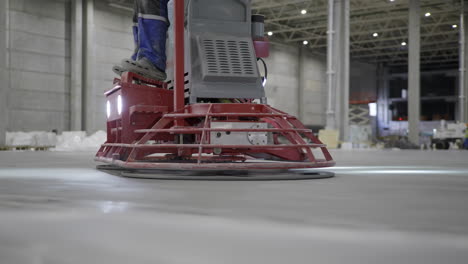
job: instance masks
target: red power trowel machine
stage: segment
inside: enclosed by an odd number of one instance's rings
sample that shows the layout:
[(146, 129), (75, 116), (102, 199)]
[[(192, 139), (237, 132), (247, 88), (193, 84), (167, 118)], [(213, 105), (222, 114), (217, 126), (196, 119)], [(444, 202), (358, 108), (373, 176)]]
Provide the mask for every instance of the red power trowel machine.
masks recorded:
[[(174, 0), (174, 8), (169, 8), (173, 18), (169, 32), (168, 47), (173, 50), (168, 53), (168, 81), (162, 82), (144, 78), (129, 72), (124, 73), (121, 78), (114, 81), (114, 88), (106, 92), (108, 117), (107, 124), (107, 142), (102, 145), (95, 160), (127, 169), (189, 170), (236, 170), (287, 169), (329, 167), (335, 164), (326, 147), (295, 117), (269, 106), (266, 102), (264, 87), (266, 80), (266, 65), (261, 58), (268, 56), (268, 41), (264, 36), (264, 17), (257, 15), (252, 16), (250, 0), (200, 0), (194, 1)], [(265, 76), (261, 76), (258, 61), (263, 61)]]

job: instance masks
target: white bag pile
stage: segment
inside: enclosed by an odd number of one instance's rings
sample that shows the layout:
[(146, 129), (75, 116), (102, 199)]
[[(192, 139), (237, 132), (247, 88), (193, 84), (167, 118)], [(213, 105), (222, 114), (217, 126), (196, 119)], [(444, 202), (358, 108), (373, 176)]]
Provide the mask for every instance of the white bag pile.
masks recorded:
[(107, 134), (103, 131), (99, 131), (88, 137), (86, 136), (86, 132), (82, 131), (68, 131), (63, 133), (57, 137), (57, 142), (56, 146), (54, 150), (57, 151), (97, 151), (101, 145), (105, 142), (107, 138)]
[(51, 147), (56, 145), (57, 138), (56, 134), (51, 132), (37, 131), (31, 132), (6, 132), (6, 145), (14, 147), (23, 147), (27, 146), (34, 147)]
[(32, 132), (6, 132), (6, 146), (13, 147), (56, 147), (51, 150), (60, 151), (97, 151), (101, 144), (105, 142), (107, 138), (106, 132), (102, 131), (99, 131), (88, 137), (84, 131), (69, 131), (63, 132), (60, 136), (52, 132), (36, 131)]

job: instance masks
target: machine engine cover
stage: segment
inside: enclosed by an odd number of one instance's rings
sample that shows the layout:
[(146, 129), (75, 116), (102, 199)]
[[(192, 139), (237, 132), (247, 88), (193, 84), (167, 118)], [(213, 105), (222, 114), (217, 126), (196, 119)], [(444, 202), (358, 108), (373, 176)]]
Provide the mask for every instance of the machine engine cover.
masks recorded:
[(208, 81), (218, 81), (235, 80), (238, 82), (255, 82), (258, 78), (258, 74), (252, 40), (248, 38), (237, 38), (226, 36), (222, 37), (218, 36), (217, 38), (200, 37), (199, 42), (199, 48), (202, 58), (202, 68), (203, 80)]

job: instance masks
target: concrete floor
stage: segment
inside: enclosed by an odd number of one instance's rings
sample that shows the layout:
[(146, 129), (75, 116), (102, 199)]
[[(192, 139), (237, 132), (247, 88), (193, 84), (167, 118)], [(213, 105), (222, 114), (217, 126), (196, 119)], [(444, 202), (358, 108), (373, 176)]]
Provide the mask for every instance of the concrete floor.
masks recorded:
[(11, 264), (126, 263), (290, 263), (445, 263), (468, 263), (468, 152), (373, 151), (350, 152), (335, 151), (337, 177), (323, 180), (260, 182), (221, 182), (169, 181), (120, 178), (95, 170), (91, 153), (23, 152), (0, 152), (0, 263)]

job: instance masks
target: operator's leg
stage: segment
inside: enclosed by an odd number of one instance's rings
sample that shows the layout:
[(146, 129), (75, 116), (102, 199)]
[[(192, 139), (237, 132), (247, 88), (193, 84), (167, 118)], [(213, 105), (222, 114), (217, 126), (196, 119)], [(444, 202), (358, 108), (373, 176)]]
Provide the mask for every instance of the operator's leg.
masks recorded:
[(138, 53), (136, 57), (136, 61), (127, 60), (123, 62), (124, 66), (129, 68), (130, 71), (135, 72), (149, 78), (162, 80), (166, 79), (165, 68), (166, 70), (166, 38), (168, 27), (168, 17), (167, 4), (168, 0), (136, 0), (138, 12)]
[[(133, 22), (132, 29), (135, 47), (134, 52), (131, 57), (131, 60), (136, 61), (139, 48), (138, 41), (138, 8), (136, 0), (134, 3), (134, 7)], [(119, 65), (115, 65), (112, 69), (114, 73), (115, 73), (120, 76), (121, 75), (125, 72), (130, 70), (125, 67)]]
[(138, 27), (138, 14), (139, 12), (137, 3), (135, 0), (134, 5), (133, 24), (132, 28), (134, 40), (135, 47), (133, 55), (131, 57), (134, 62), (137, 58), (137, 56), (139, 48), (139, 44)]

